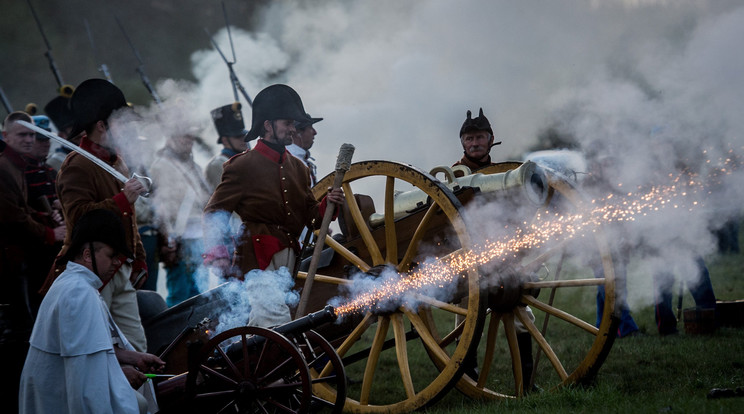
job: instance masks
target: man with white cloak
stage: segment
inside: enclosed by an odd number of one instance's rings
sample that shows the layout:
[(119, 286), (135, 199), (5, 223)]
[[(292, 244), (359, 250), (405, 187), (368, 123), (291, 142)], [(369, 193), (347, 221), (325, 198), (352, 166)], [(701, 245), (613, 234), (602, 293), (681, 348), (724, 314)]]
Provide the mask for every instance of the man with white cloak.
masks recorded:
[(77, 222), (72, 234), (71, 247), (62, 259), (68, 261), (66, 269), (54, 282), (43, 300), (31, 335), (30, 346), (21, 378), (19, 397), (20, 413), (147, 413), (147, 402), (135, 389), (140, 387), (148, 380), (144, 373), (162, 370), (164, 362), (154, 355), (134, 351), (117, 327), (98, 291), (111, 279), (121, 263), (121, 256), (133, 257), (126, 245), (122, 223), (117, 214), (109, 210), (97, 209), (87, 213)]

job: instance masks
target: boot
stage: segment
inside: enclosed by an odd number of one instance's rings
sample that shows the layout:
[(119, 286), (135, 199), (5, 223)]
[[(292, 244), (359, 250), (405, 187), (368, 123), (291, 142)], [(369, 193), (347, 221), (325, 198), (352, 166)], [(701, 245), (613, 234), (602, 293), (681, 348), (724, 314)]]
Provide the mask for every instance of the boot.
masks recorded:
[(519, 348), (523, 379), (523, 392), (526, 394), (532, 391), (532, 387), (530, 387), (531, 377), (534, 364), (533, 365), (532, 344), (532, 338), (530, 333), (526, 332), (524, 333), (518, 333), (517, 336), (518, 348)]

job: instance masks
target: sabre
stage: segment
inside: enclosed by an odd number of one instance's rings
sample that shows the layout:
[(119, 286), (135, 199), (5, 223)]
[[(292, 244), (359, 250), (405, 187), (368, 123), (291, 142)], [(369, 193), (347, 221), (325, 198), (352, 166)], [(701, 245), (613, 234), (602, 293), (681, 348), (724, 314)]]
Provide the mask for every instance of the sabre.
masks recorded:
[[(47, 137), (59, 144), (67, 148), (79, 153), (100, 167), (122, 183), (126, 183), (129, 179), (120, 172), (108, 164), (98, 158), (89, 152), (74, 144), (52, 133), (30, 123), (19, 119), (15, 122), (23, 126)], [(131, 178), (134, 178), (141, 182), (146, 188), (145, 192), (141, 193), (140, 196), (146, 198), (150, 195), (149, 191), (152, 185), (152, 181), (149, 177), (143, 176), (133, 173)]]

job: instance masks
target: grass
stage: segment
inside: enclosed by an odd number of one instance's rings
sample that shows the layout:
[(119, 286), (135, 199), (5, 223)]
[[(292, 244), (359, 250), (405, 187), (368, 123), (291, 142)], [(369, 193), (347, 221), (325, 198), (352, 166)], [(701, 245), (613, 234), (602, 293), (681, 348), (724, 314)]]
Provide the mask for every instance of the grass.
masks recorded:
[[(656, 333), (652, 306), (634, 310), (634, 317), (644, 335), (616, 340), (607, 359), (594, 382), (587, 386), (574, 386), (531, 394), (519, 400), (491, 401), (475, 401), (453, 390), (440, 401), (427, 409), (426, 413), (597, 413), (733, 413), (744, 412), (744, 397), (708, 399), (707, 395), (711, 389), (744, 387), (744, 328), (721, 327), (711, 336), (688, 335), (684, 331), (682, 322), (679, 323), (680, 335), (661, 337)], [(744, 253), (738, 254), (714, 255), (706, 258), (718, 300), (735, 300), (744, 298)], [(685, 307), (695, 303), (687, 292), (684, 298)]]

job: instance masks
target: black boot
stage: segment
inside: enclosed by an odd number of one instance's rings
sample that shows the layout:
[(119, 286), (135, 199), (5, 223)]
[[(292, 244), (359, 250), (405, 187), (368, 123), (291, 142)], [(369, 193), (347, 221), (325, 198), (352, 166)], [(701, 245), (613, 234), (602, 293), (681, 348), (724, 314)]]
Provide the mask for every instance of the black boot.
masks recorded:
[(532, 387), (530, 386), (533, 367), (532, 342), (532, 338), (530, 333), (526, 332), (527, 333), (517, 333), (517, 339), (520, 356), (520, 360), (522, 368), (523, 384), (523, 393), (526, 394), (532, 391)]

